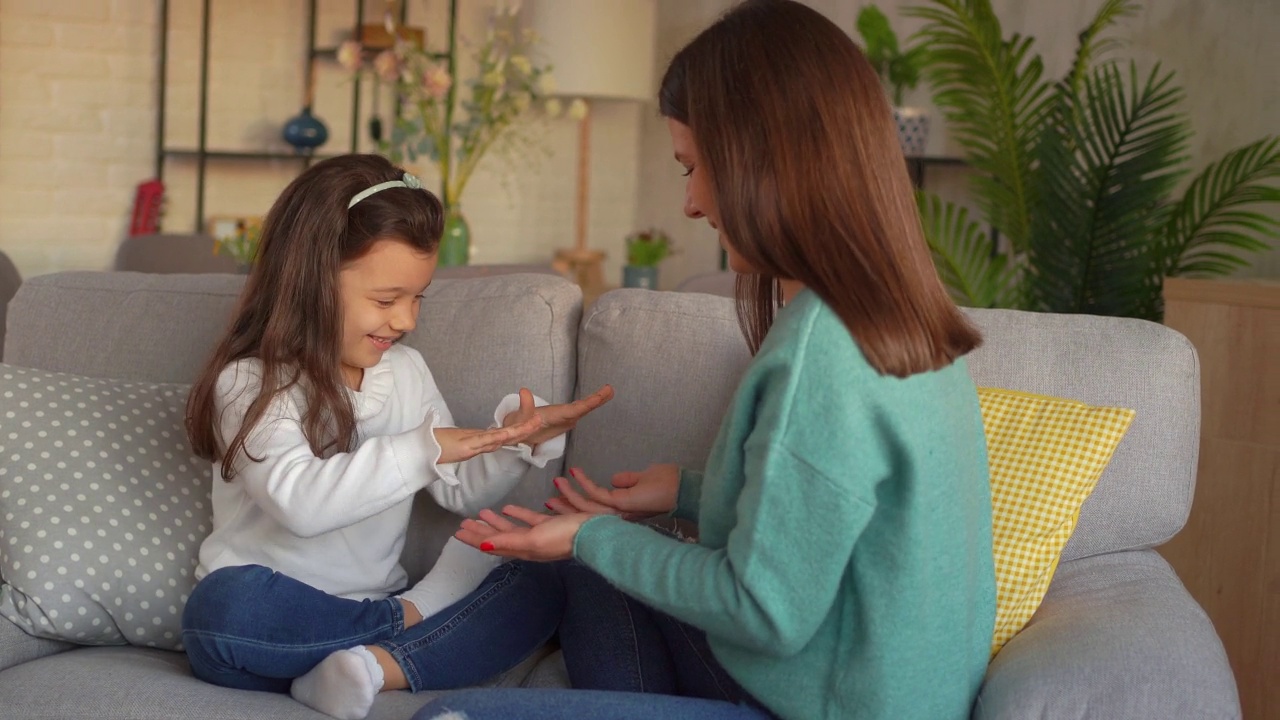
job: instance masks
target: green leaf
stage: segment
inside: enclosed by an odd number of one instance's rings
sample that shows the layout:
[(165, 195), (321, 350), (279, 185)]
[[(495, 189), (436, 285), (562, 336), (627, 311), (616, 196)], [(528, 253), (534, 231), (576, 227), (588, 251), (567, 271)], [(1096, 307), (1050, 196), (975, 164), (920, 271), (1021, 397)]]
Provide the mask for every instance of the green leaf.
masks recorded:
[(918, 193), (917, 197), (926, 240), (931, 250), (939, 275), (954, 301), (961, 305), (980, 308), (1003, 307), (1017, 307), (1019, 294), (1016, 282), (1017, 276), (1006, 255), (993, 251), (993, 239), (984, 231), (980, 223), (970, 218), (968, 210), (945, 201), (935, 195)]
[(886, 15), (876, 5), (867, 5), (860, 11), (856, 21), (856, 28), (865, 43), (864, 51), (868, 59), (879, 74), (884, 78), (891, 60), (899, 55), (898, 40)]
[(1280, 137), (1270, 136), (1235, 150), (1210, 165), (1194, 179), (1172, 212), (1165, 230), (1165, 242), (1162, 248), (1162, 274), (1168, 276), (1193, 275), (1206, 276), (1227, 274), (1250, 263), (1242, 254), (1262, 251), (1271, 247), (1270, 241), (1280, 239), (1280, 219), (1260, 212), (1242, 209), (1280, 202)]
[(1135, 15), (1140, 9), (1140, 5), (1132, 0), (1106, 0), (1095, 16), (1092, 22), (1078, 36), (1079, 42), (1071, 69), (1066, 79), (1066, 86), (1075, 96), (1079, 94), (1095, 60), (1119, 43), (1113, 40), (1101, 39), (1102, 33), (1116, 23), (1119, 19)]
[(946, 118), (951, 134), (965, 150), (966, 159), (976, 171), (971, 188), (976, 204), (985, 216), (1010, 242), (1015, 253), (1025, 252), (1030, 232), (1032, 210), (1036, 205), (1031, 169), (1042, 123), (1055, 106), (1050, 84), (1042, 80), (1043, 60), (1032, 52), (1033, 40), (1014, 34), (1007, 41), (988, 0), (931, 0), (928, 5), (909, 8), (907, 14), (927, 21), (917, 37), (930, 51), (925, 74), (934, 89), (934, 100)]
[(1034, 307), (1047, 311), (1157, 318), (1159, 314), (1159, 283), (1153, 256), (1168, 218), (1167, 197), (1181, 176), (1190, 131), (1184, 115), (1176, 110), (1183, 93), (1158, 66), (1141, 81), (1135, 65), (1130, 62), (1127, 78), (1113, 62), (1097, 68), (1084, 82), (1082, 96), (1063, 91), (1064, 104), (1049, 119), (1037, 151), (1040, 204), (1034, 221), (1030, 255)]

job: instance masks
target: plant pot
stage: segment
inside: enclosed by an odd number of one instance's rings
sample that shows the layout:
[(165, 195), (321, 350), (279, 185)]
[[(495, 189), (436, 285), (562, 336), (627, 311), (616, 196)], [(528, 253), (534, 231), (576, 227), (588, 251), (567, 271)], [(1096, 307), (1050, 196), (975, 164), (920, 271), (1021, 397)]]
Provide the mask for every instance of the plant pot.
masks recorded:
[(656, 290), (658, 285), (658, 268), (654, 266), (645, 266), (625, 265), (623, 269), (623, 286), (629, 288), (636, 288)]
[(442, 267), (452, 267), (468, 265), (470, 257), (470, 233), (469, 226), (459, 206), (455, 205), (446, 208), (443, 233), (440, 245), (438, 259), (438, 265)]
[(930, 126), (930, 116), (928, 111), (922, 108), (904, 107), (898, 107), (893, 110), (898, 131), (899, 141), (903, 154), (909, 158), (924, 156), (926, 151)]

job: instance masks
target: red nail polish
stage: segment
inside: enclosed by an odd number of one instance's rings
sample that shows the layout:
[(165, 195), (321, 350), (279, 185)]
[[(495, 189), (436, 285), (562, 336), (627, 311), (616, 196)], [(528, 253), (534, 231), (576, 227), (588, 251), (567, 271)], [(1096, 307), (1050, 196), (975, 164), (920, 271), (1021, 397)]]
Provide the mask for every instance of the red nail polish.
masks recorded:
[(480, 544), (480, 549), (485, 552), (489, 552), (494, 550), (494, 545), (490, 542), (485, 541)]
[(554, 508), (550, 502), (546, 502), (545, 504), (544, 502), (545, 507), (550, 510), (554, 510)]

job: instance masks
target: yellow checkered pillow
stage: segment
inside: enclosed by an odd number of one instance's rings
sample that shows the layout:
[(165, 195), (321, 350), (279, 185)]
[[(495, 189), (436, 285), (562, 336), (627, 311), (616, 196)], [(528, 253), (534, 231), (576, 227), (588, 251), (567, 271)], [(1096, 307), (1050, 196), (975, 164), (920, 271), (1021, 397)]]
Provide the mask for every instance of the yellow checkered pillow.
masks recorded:
[(1091, 406), (1075, 401), (995, 388), (978, 388), (980, 406), (987, 441), (993, 501), (994, 548), (997, 585), (997, 614), (991, 654), (995, 653), (1029, 621), (1047, 592), (1061, 553), (1076, 526), (1079, 513), (1136, 414), (1130, 409)]

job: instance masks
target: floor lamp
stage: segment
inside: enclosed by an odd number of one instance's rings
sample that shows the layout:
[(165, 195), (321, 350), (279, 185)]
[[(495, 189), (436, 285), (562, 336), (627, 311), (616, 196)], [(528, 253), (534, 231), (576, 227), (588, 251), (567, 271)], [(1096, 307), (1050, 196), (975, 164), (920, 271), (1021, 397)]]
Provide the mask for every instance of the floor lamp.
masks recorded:
[(556, 87), (555, 94), (566, 99), (581, 99), (587, 102), (587, 112), (579, 121), (574, 245), (557, 251), (555, 264), (566, 269), (581, 287), (588, 302), (604, 290), (602, 263), (606, 254), (589, 246), (589, 219), (591, 131), (594, 101), (652, 101), (654, 94), (654, 41), (656, 25), (656, 0), (527, 0), (525, 6), (531, 28), (538, 33), (540, 55), (551, 64)]

